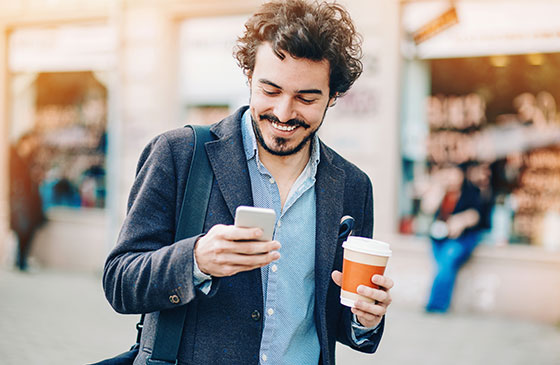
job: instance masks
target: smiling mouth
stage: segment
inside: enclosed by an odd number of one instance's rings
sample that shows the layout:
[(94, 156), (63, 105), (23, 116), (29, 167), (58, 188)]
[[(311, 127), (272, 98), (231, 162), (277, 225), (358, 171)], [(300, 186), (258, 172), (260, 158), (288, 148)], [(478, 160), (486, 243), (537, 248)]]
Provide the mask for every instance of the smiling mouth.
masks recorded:
[(297, 125), (283, 125), (273, 121), (271, 123), (274, 128), (281, 131), (289, 132), (295, 130), (297, 127)]

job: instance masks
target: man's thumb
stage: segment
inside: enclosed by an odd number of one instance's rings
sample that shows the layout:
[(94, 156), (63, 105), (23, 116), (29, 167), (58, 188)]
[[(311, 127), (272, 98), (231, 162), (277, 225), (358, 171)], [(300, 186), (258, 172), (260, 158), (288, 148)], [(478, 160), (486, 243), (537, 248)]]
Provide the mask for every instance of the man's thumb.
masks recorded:
[(332, 280), (334, 281), (336, 285), (341, 286), (342, 284), (342, 273), (339, 271), (336, 270), (332, 272), (331, 275)]

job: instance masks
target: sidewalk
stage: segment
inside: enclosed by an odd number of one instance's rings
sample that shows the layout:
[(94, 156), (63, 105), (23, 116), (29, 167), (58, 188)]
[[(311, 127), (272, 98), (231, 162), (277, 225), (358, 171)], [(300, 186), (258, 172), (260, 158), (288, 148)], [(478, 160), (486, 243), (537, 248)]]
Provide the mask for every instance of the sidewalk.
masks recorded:
[[(134, 341), (137, 316), (124, 316), (114, 313), (103, 297), (100, 276), (91, 274), (44, 271), (29, 274), (0, 270), (0, 363), (7, 365), (34, 364), (40, 365), (57, 364), (86, 364), (125, 351)], [(502, 318), (453, 314), (445, 316), (424, 314), (420, 309), (412, 310), (395, 303), (390, 307), (385, 334), (377, 354), (370, 356), (357, 353), (340, 346), (337, 351), (338, 364), (359, 365), (371, 364), (460, 365), (524, 365), (528, 364), (547, 365), (560, 365), (560, 327)]]

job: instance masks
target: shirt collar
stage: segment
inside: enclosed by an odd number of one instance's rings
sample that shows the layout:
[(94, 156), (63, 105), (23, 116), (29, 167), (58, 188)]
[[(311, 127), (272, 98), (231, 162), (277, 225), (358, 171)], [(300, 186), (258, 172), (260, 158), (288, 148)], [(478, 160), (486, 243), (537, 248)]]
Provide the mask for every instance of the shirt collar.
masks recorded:
[[(248, 108), (243, 115), (241, 123), (242, 127), (243, 144), (247, 160), (248, 161), (254, 158), (260, 163), (258, 155), (257, 142), (253, 128), (251, 119), (250, 108)], [(319, 151), (320, 147), (319, 139), (316, 134), (311, 141), (311, 154), (309, 162), (312, 171), (311, 176), (315, 176), (316, 171), (320, 160), (320, 155)]]

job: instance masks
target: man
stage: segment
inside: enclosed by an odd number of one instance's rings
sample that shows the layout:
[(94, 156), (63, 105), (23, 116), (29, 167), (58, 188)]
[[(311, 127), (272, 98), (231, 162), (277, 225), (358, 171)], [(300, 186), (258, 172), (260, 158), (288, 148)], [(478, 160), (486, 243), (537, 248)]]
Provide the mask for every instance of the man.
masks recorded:
[[(358, 288), (361, 294), (372, 299), (373, 303), (357, 302), (354, 309), (344, 307), (339, 303), (342, 257), (341, 243), (337, 240), (340, 218), (347, 214), (355, 218), (354, 234), (371, 237), (373, 229), (373, 204), (371, 183), (365, 174), (324, 145), (316, 135), (327, 110), (339, 96), (346, 92), (361, 72), (359, 37), (348, 14), (340, 5), (291, 0), (265, 3), (246, 23), (246, 32), (238, 41), (236, 58), (248, 77), (251, 103), (211, 128), (216, 140), (206, 144), (206, 151), (215, 177), (203, 234), (177, 242), (173, 240), (192, 152), (193, 137), (189, 127), (167, 132), (152, 141), (141, 156), (136, 180), (131, 193), (128, 212), (117, 246), (110, 254), (105, 267), (104, 285), (107, 298), (116, 310), (123, 313), (147, 313), (140, 352), (134, 364), (145, 364), (150, 355), (159, 311), (188, 304), (186, 321), (178, 356), (179, 364), (334, 364), (336, 340), (363, 352), (375, 352), (383, 330), (383, 317), (390, 302), (391, 279), (377, 275), (372, 280), (381, 287), (378, 291), (364, 286)], [(232, 227), (235, 210), (240, 204), (271, 208), (277, 213), (274, 241), (259, 241), (261, 229)]]

